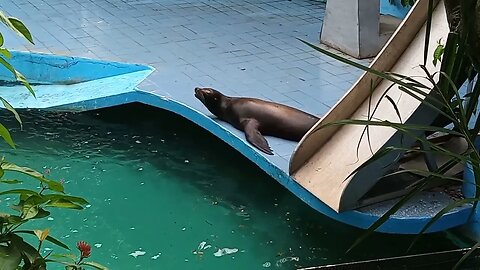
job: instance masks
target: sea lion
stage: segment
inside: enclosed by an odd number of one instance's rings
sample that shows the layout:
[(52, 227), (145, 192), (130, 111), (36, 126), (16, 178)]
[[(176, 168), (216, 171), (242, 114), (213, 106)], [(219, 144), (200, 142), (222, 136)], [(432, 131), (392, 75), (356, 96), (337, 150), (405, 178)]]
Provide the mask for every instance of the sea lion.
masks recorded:
[(195, 97), (199, 99), (206, 107), (209, 111), (221, 120), (228, 122), (236, 128), (245, 132), (246, 140), (258, 149), (266, 154), (273, 155), (272, 151), (263, 135), (273, 136), (293, 141), (299, 141), (306, 133), (320, 118), (289, 106), (254, 98), (236, 97), (226, 96), (214, 89), (195, 87)]

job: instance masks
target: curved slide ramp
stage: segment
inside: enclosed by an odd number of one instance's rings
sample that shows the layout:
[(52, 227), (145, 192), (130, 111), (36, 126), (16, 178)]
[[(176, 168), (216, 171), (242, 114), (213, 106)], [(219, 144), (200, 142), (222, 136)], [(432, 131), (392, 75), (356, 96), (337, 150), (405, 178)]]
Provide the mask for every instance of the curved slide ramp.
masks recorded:
[[(345, 213), (354, 209), (361, 212), (367, 209), (377, 208), (381, 205), (389, 208), (399, 199), (395, 199), (361, 208), (362, 197), (374, 187), (380, 177), (385, 174), (398, 154), (389, 155), (368, 165), (357, 172), (358, 168), (376, 152), (386, 146), (399, 146), (410, 147), (414, 142), (402, 136), (392, 128), (369, 126), (370, 143), (364, 134), (364, 126), (356, 125), (330, 126), (326, 128), (319, 128), (328, 123), (346, 119), (367, 119), (370, 108), (379, 102), (378, 108), (374, 115), (375, 119), (387, 120), (393, 122), (399, 122), (399, 117), (394, 107), (386, 98), (380, 99), (387, 90), (389, 96), (396, 104), (402, 120), (407, 123), (430, 124), (433, 120), (431, 112), (417, 100), (399, 90), (397, 85), (390, 88), (392, 83), (365, 72), (352, 87), (336, 104), (304, 137), (297, 147), (290, 161), (289, 173), (296, 182), (322, 201), (337, 213)], [(371, 65), (373, 69), (405, 75), (418, 79), (425, 76), (425, 72), (418, 65), (423, 62), (428, 1), (416, 1), (415, 5)], [(433, 15), (428, 57), (426, 66), (432, 75), (439, 70), (440, 65), (434, 66), (433, 56), (438, 40), (446, 40), (449, 30), (443, 1), (437, 1)], [(427, 219), (440, 211), (429, 209), (427, 205), (442, 205), (441, 209), (455, 200), (446, 196), (442, 199), (434, 198), (433, 192), (424, 191), (409, 203), (408, 210), (404, 212), (405, 218), (410, 219), (417, 215)], [(470, 206), (466, 205), (452, 210), (452, 214)], [(445, 221), (439, 220), (437, 224)]]

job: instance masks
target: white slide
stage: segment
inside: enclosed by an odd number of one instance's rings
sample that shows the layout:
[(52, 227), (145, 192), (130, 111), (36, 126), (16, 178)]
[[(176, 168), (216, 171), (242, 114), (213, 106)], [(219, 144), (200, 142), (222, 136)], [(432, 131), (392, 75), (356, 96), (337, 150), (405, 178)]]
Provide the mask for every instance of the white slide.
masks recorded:
[[(386, 165), (390, 164), (396, 156), (387, 156), (379, 162), (375, 162), (355, 174), (350, 175), (382, 147), (391, 145), (396, 146), (411, 144), (392, 128), (370, 126), (369, 131), (371, 149), (366, 135), (360, 140), (365, 127), (358, 125), (330, 126), (319, 130), (320, 126), (343, 119), (367, 119), (369, 112), (369, 97), (372, 93), (371, 104), (375, 105), (381, 99), (380, 104), (374, 116), (379, 119), (394, 122), (401, 122), (394, 107), (386, 98), (380, 98), (392, 83), (365, 72), (352, 87), (337, 103), (304, 137), (298, 145), (290, 161), (290, 175), (302, 186), (334, 210), (340, 212), (354, 208), (361, 197), (372, 188), (381, 176), (386, 173)], [(418, 66), (423, 63), (425, 42), (428, 1), (417, 1), (409, 13), (372, 63), (371, 68), (384, 72), (388, 71), (412, 77), (418, 76), (425, 77), (425, 72)], [(436, 115), (431, 113), (422, 103), (394, 86), (388, 92), (388, 96), (396, 103), (403, 123), (430, 124)], [(432, 74), (440, 69), (440, 64), (433, 65), (433, 56), (438, 40), (446, 41), (449, 30), (443, 1), (438, 1), (433, 13), (428, 56), (426, 67)]]

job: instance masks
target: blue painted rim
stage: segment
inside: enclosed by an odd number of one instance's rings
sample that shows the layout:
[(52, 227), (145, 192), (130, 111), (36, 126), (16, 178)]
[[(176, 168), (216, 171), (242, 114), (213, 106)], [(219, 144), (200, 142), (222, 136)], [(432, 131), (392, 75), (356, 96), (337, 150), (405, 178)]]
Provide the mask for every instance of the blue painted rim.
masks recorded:
[[(273, 164), (264, 156), (239, 137), (206, 115), (184, 104), (169, 98), (139, 90), (133, 87), (131, 90), (120, 93), (94, 97), (77, 102), (73, 102), (57, 106), (49, 106), (49, 109), (58, 110), (90, 110), (137, 102), (143, 103), (173, 112), (197, 124), (213, 134), (234, 148), (266, 172), (312, 208), (325, 215), (340, 222), (364, 229), (369, 227), (380, 217), (375, 215), (355, 210), (337, 213), (308, 191), (299, 184), (285, 172)], [(34, 60), (34, 65), (49, 64), (55, 69), (72, 71), (76, 74), (81, 74), (90, 65), (112, 65), (128, 72), (139, 70), (148, 70), (150, 74), (154, 69), (148, 66), (104, 61), (97, 61), (92, 59), (66, 56), (59, 56), (37, 53), (15, 52), (28, 58), (27, 62)], [(381, 226), (376, 230), (379, 232), (401, 234), (414, 234), (420, 232), (431, 219), (426, 217), (404, 217), (392, 216)], [(430, 227), (426, 232), (435, 232), (466, 224), (471, 211), (469, 207), (462, 207), (446, 214)], [(80, 63), (87, 66), (76, 66), (71, 70), (72, 63), (76, 65)], [(64, 72), (63, 76), (69, 76), (68, 72)], [(98, 74), (91, 74), (98, 78)]]
[[(325, 215), (340, 222), (360, 228), (365, 229), (372, 225), (379, 217), (374, 215), (355, 210), (337, 213), (330, 208), (320, 200), (305, 189), (287, 174), (277, 167), (273, 165), (270, 161), (248, 145), (240, 138), (235, 135), (209, 117), (198, 111), (184, 104), (169, 98), (146, 92), (137, 89), (137, 91), (127, 93), (95, 100), (90, 100), (79, 103), (62, 106), (58, 108), (79, 108), (92, 109), (103, 108), (126, 103), (138, 102), (170, 111), (184, 117), (207, 130), (227, 143), (249, 159), (293, 193), (312, 208)], [(400, 234), (414, 234), (419, 233), (430, 220), (430, 218), (420, 217), (411, 217), (409, 218), (392, 216), (384, 224), (377, 229), (377, 232)], [(426, 232), (435, 232), (444, 230), (465, 224), (467, 221), (471, 212), (469, 207), (466, 207), (446, 214), (431, 226)]]

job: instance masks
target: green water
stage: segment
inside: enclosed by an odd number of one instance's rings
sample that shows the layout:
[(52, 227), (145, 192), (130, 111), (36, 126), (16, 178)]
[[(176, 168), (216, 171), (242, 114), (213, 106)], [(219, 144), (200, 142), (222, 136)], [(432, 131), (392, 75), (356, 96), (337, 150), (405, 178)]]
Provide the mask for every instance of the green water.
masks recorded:
[[(51, 234), (73, 247), (78, 239), (92, 243), (92, 259), (114, 269), (293, 269), (299, 267), (404, 254), (411, 238), (380, 234), (376, 234), (351, 254), (345, 255), (345, 251), (361, 231), (331, 220), (314, 211), (226, 144), (183, 118), (148, 106), (131, 105), (79, 114), (32, 111), (20, 111), (25, 126), (21, 132), (9, 114), (2, 112), (1, 119), (9, 127), (13, 128), (13, 136), (19, 148), (13, 151), (2, 141), (2, 146), (7, 160), (49, 173), (52, 179), (65, 179), (66, 192), (85, 197), (90, 203), (87, 209), (80, 211), (73, 210), (53, 211), (51, 218), (31, 223), (27, 228), (51, 228)], [(443, 234), (425, 236), (412, 252), (443, 250), (455, 247)], [(221, 248), (238, 249), (236, 253), (220, 256), (214, 254)], [(2, 197), (2, 211), (17, 198)], [(54, 246), (45, 246), (43, 253), (51, 250), (62, 253), (66, 251)], [(195, 253), (202, 241), (207, 249)], [(59, 266), (51, 265), (50, 269), (64, 269)]]

